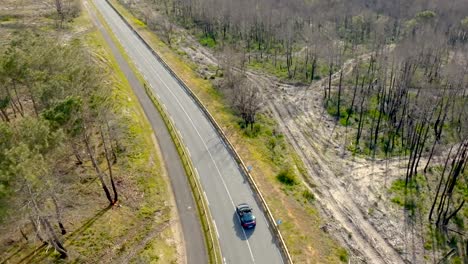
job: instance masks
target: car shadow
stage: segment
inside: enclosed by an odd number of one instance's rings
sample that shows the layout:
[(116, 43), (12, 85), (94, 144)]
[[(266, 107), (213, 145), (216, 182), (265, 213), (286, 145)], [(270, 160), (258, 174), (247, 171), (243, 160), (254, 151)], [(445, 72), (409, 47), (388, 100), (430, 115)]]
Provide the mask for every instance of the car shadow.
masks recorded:
[(236, 235), (242, 240), (248, 240), (255, 230), (255, 227), (250, 229), (244, 229), (241, 225), (239, 217), (235, 211), (233, 214), (233, 225), (236, 232)]

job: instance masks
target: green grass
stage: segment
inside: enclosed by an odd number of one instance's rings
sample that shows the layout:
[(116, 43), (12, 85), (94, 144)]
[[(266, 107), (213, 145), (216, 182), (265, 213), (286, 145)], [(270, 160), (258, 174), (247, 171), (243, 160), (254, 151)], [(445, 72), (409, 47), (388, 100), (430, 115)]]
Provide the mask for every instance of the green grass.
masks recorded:
[(302, 196), (307, 200), (305, 201), (312, 202), (315, 200), (315, 195), (314, 197), (313, 193), (308, 190), (304, 190), (302, 193)]
[(347, 250), (343, 249), (345, 248), (340, 248), (338, 252), (340, 261), (344, 263), (348, 263), (349, 259), (349, 256)]
[(201, 45), (205, 46), (206, 47), (212, 48), (216, 47), (216, 40), (209, 36), (203, 36), (205, 35), (201, 36), (198, 39)]
[(142, 21), (136, 18), (135, 18), (131, 21), (133, 21), (133, 23), (139, 27), (146, 27), (146, 24)]
[(284, 80), (288, 79), (288, 73), (286, 65), (283, 65), (283, 62), (279, 61), (278, 60), (277, 65), (276, 67), (272, 61), (265, 61), (257, 60), (253, 57), (252, 57), (248, 66), (252, 69), (258, 70), (262, 70), (279, 78), (280, 79)]
[(411, 180), (406, 184), (404, 179), (399, 179), (394, 181), (391, 186), (389, 190), (393, 195), (390, 201), (406, 209), (405, 210), (409, 211), (411, 215), (415, 215), (415, 212), (418, 208), (420, 211), (423, 207), (424, 197), (422, 189), (425, 185), (425, 180), (421, 175), (417, 175)]
[(10, 22), (15, 20), (19, 18), (21, 16), (17, 15), (6, 14), (4, 15), (0, 15), (0, 22)]

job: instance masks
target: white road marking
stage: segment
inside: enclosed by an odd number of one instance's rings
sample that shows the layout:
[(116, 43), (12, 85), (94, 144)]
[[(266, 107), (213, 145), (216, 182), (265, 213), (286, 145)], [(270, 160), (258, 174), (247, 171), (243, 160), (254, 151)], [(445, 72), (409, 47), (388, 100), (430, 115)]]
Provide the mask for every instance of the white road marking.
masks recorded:
[(216, 223), (214, 219), (213, 220), (214, 226), (216, 234), (219, 240), (219, 235)]
[(207, 202), (208, 206), (210, 205), (210, 204), (205, 191), (203, 191), (203, 193)]

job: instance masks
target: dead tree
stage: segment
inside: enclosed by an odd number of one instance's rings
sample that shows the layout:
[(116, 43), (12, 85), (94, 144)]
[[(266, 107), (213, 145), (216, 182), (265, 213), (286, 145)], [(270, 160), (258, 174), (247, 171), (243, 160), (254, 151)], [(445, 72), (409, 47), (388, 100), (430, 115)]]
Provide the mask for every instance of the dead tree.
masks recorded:
[(83, 140), (85, 144), (88, 156), (90, 159), (97, 175), (99, 179), (107, 199), (109, 201), (110, 205), (114, 205), (114, 201), (112, 198), (109, 190), (104, 180), (104, 174), (101, 170), (94, 154), (91, 148), (91, 144), (87, 129), (85, 125), (83, 125)]
[[(450, 171), (446, 180), (445, 179), (444, 187), (439, 199), (439, 195), (436, 195), (435, 200), (437, 201), (433, 203), (433, 207), (438, 201), (437, 213), (437, 218), (435, 223), (437, 227), (444, 230), (446, 227), (450, 219), (454, 217), (457, 213), (462, 208), (464, 204), (464, 199), (460, 204), (456, 206), (453, 205), (455, 196), (453, 196), (455, 187), (466, 166), (468, 158), (467, 151), (468, 153), (468, 139), (465, 139), (459, 146), (457, 151), (455, 155), (452, 159)], [(434, 208), (431, 209), (430, 216), (428, 217), (432, 218), (432, 213)], [(440, 189), (440, 185), (438, 191), (438, 193)], [(447, 161), (445, 165), (447, 166)]]

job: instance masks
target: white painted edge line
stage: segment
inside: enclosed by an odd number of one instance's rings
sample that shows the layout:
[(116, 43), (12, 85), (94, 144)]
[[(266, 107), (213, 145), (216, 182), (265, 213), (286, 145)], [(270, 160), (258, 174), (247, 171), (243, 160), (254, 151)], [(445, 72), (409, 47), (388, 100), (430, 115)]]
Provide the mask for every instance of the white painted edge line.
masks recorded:
[[(190, 157), (192, 157), (189, 149), (187, 147), (186, 149), (187, 153), (190, 159), (193, 159)], [(181, 134), (180, 133), (178, 129), (177, 132), (178, 132), (180, 137), (182, 138)]]
[(195, 172), (196, 175), (199, 180), (200, 180), (200, 178), (197, 168), (194, 168)]
[(205, 197), (206, 201), (209, 207), (210, 204), (205, 191), (203, 191), (203, 193)]
[[(176, 129), (176, 131), (180, 139), (182, 139), (183, 142), (183, 138), (181, 133), (180, 130)], [(173, 122), (173, 124), (175, 124), (173, 118), (172, 120), (172, 116), (171, 119)], [(188, 151), (188, 148), (185, 149)]]
[(219, 240), (219, 235), (216, 223), (214, 219), (213, 218), (213, 222), (215, 229), (216, 234)]

